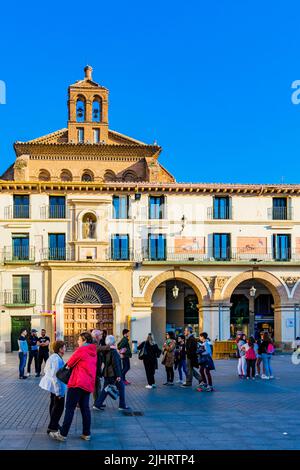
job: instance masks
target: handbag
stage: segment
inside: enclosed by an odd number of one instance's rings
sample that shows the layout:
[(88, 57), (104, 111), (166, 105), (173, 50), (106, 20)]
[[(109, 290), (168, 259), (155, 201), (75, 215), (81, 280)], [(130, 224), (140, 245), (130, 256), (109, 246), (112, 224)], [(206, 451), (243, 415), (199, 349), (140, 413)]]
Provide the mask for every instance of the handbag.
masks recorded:
[(163, 354), (162, 360), (161, 363), (163, 365), (165, 365), (167, 357), (167, 352), (166, 350)]
[(56, 372), (56, 376), (59, 380), (65, 384), (68, 384), (69, 381), (72, 373), (72, 368), (68, 368), (68, 367), (66, 364)]
[(146, 355), (147, 355), (146, 348), (146, 341), (144, 345), (141, 349), (140, 351), (139, 349), (138, 358), (141, 360), (143, 360)]
[(104, 389), (107, 394), (114, 400), (116, 400), (119, 396), (119, 392), (117, 386), (113, 384), (108, 384)]

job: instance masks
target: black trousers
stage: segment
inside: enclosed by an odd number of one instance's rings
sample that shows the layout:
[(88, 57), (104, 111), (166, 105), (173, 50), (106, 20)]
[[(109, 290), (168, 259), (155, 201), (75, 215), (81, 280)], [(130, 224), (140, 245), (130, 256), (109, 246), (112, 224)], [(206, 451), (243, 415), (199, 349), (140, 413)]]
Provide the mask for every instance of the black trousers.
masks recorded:
[(59, 429), (59, 422), (64, 410), (64, 405), (65, 401), (64, 397), (60, 398), (55, 395), (55, 394), (51, 393), (50, 402), (49, 412), (50, 414), (50, 421), (48, 426), (48, 430), (49, 429), (56, 431)]
[(126, 375), (127, 373), (130, 369), (130, 359), (127, 357), (126, 357), (122, 359), (122, 380), (125, 381), (126, 379)]
[(173, 383), (174, 381), (174, 371), (173, 366), (171, 367), (167, 367), (166, 365), (165, 369), (166, 367), (167, 378), (167, 382), (169, 382)]
[(252, 373), (252, 377), (255, 377), (255, 373), (256, 359), (246, 359), (247, 367), (247, 377), (250, 377), (250, 370)]
[(41, 373), (41, 369), (42, 367), (43, 361), (46, 363), (49, 357), (49, 353), (48, 351), (44, 351), (40, 349), (39, 351), (38, 358), (38, 371), (39, 375)]
[(143, 360), (144, 365), (147, 379), (149, 385), (151, 385), (155, 384), (155, 377), (156, 363), (153, 361), (151, 361)]
[(78, 402), (82, 416), (83, 431), (82, 434), (86, 435), (90, 435), (91, 419), (91, 414), (89, 404), (90, 393), (80, 388), (69, 388), (67, 394), (65, 415), (64, 420), (61, 431), (61, 434), (66, 437), (67, 436), (72, 423), (73, 417)]
[(93, 397), (95, 403), (101, 393), (101, 378), (98, 376), (96, 376), (95, 387), (93, 394)]
[(212, 379), (211, 374), (209, 369), (204, 366), (202, 366), (200, 367), (200, 371), (201, 377), (203, 382), (207, 384), (207, 382), (209, 386), (212, 386)]
[(38, 354), (38, 350), (33, 350), (35, 351), (29, 351), (29, 356), (27, 368), (27, 372), (30, 373), (31, 371), (31, 364), (33, 359), (34, 359), (35, 371), (36, 375), (39, 371), (39, 365)]

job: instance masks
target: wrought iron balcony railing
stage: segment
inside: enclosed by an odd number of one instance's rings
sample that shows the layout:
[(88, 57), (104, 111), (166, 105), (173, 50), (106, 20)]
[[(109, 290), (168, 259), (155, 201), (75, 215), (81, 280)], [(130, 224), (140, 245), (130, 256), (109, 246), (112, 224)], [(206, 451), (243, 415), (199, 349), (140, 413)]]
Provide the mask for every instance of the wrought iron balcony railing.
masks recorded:
[(2, 298), (2, 302), (4, 306), (18, 306), (35, 305), (36, 303), (36, 290), (32, 289), (31, 290), (27, 289), (16, 289), (12, 290), (5, 290), (3, 291), (1, 296)]
[(14, 247), (8, 246), (10, 247), (4, 247), (2, 258), (4, 262), (13, 262), (11, 263), (18, 262), (25, 262), (23, 261), (34, 262), (35, 260), (35, 247), (26, 246), (20, 247)]
[(60, 205), (46, 205), (41, 207), (40, 209), (40, 213), (41, 219), (64, 219), (69, 217), (69, 210), (67, 206), (62, 204)]
[(13, 204), (15, 205), (5, 207), (4, 210), (4, 217), (6, 220), (13, 219), (30, 219), (31, 215), (31, 206), (29, 205), (23, 205)]
[(212, 206), (207, 208), (207, 219), (210, 220), (232, 220), (233, 218), (233, 209), (231, 205), (230, 206), (222, 208), (223, 209), (218, 209)]
[(44, 261), (75, 261), (75, 251), (73, 248), (65, 247), (53, 247), (55, 248), (50, 248), (42, 249), (41, 252), (41, 260)]
[(293, 207), (289, 206), (287, 207), (273, 207), (268, 209), (268, 219), (271, 220), (292, 220), (293, 218)]

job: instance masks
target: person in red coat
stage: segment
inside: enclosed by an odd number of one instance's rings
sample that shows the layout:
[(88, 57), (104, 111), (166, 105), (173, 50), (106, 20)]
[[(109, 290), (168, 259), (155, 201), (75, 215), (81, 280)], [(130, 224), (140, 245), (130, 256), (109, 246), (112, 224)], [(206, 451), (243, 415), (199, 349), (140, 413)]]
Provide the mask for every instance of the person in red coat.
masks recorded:
[(78, 343), (79, 347), (68, 360), (66, 364), (72, 371), (68, 384), (68, 390), (64, 420), (61, 430), (56, 432), (50, 432), (50, 436), (55, 439), (62, 442), (66, 440), (73, 418), (75, 409), (78, 402), (82, 416), (83, 431), (80, 437), (85, 440), (90, 440), (90, 436), (91, 416), (89, 404), (90, 395), (94, 390), (96, 374), (97, 356), (97, 346), (93, 342), (93, 338), (89, 332), (84, 332), (79, 335)]

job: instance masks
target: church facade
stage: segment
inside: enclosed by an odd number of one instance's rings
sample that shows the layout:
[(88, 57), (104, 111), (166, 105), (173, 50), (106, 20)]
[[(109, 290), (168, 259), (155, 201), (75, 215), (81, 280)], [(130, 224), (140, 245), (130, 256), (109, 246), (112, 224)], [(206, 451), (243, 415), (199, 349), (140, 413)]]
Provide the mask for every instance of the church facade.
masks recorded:
[(255, 335), (264, 330), (270, 331), (278, 344), (289, 345), (300, 332), (300, 185), (258, 185), (177, 183), (174, 177), (158, 162), (162, 148), (156, 144), (149, 145), (110, 129), (108, 123), (108, 90), (93, 80), (91, 67), (86, 66), (84, 78), (69, 87), (67, 127), (31, 141), (15, 143), (16, 160), (0, 178), (0, 287), (1, 297), (0, 336), (8, 351), (15, 349), (18, 330), (25, 325), (39, 329), (45, 327), (52, 338), (65, 338), (70, 349), (74, 347), (78, 332), (100, 327), (119, 337), (124, 326), (131, 328), (131, 340), (142, 341), (151, 330), (160, 345), (167, 329), (179, 330), (185, 325), (193, 325), (196, 332), (206, 330), (212, 339), (227, 339), (240, 331)]

